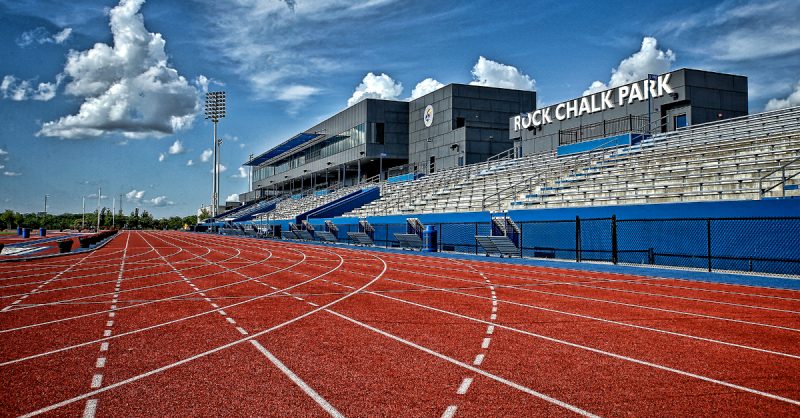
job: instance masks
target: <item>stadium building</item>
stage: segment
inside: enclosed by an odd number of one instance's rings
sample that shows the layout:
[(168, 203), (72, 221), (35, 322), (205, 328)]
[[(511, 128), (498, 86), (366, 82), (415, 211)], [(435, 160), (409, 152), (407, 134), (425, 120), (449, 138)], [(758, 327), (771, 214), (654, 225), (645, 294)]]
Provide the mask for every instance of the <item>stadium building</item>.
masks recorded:
[(409, 102), (366, 98), (244, 163), (253, 169), (251, 192), (240, 195), (240, 201), (245, 203), (283, 194), (296, 194), (339, 186), (355, 185), (383, 173), (383, 179), (399, 175), (419, 176), (446, 169), (482, 162), (513, 147), (515, 156), (528, 155), (582, 142), (578, 149), (585, 150), (599, 144), (591, 139), (612, 138), (620, 134), (665, 132), (688, 126), (747, 114), (747, 77), (687, 69), (683, 69), (538, 109), (535, 92), (458, 84), (450, 84)]
[(452, 84), (409, 102), (366, 99), (281, 143), (246, 163), (254, 168), (253, 191), (241, 196), (242, 205), (224, 213), (204, 225), (231, 234), (478, 254), (669, 266), (800, 275), (797, 232), (800, 216), (800, 107), (748, 114), (747, 77), (688, 69), (681, 69), (547, 106), (537, 106), (535, 92)]

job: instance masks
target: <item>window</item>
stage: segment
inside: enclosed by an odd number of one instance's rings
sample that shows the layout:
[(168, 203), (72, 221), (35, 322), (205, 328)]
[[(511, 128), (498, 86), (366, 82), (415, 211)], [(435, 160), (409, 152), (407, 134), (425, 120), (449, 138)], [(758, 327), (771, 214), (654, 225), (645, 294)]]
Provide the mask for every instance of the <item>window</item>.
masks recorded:
[(674, 125), (675, 129), (681, 128), (687, 126), (687, 118), (686, 114), (682, 114), (674, 116)]
[(464, 165), (464, 156), (462, 155), (461, 154), (458, 158), (458, 165), (459, 167), (463, 167)]
[(434, 173), (435, 169), (435, 156), (430, 156), (429, 170), (429, 174), (430, 174)]
[(455, 123), (455, 129), (457, 129), (465, 126), (465, 118), (461, 117), (457, 117)]
[(374, 123), (373, 136), (372, 143), (380, 144), (384, 144), (385, 138), (385, 127), (384, 123)]

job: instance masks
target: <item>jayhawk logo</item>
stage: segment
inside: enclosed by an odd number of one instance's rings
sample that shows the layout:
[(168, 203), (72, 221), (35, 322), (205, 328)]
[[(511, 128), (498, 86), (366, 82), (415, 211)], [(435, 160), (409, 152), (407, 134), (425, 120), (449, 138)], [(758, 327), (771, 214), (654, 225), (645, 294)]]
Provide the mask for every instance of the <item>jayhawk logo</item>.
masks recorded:
[(425, 108), (424, 113), (424, 122), (426, 127), (430, 127), (431, 126), (433, 121), (434, 111), (432, 105), (429, 105)]

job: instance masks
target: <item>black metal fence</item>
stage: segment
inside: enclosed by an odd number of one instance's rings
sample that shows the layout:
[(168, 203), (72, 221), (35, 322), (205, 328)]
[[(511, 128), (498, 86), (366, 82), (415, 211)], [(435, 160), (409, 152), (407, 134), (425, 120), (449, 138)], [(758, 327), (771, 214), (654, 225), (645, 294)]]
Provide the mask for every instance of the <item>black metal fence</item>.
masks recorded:
[[(713, 271), (723, 270), (796, 275), (800, 275), (800, 217), (764, 218), (653, 219), (579, 218), (567, 220), (528, 221), (516, 222), (520, 229), (520, 256), (527, 257), (581, 261), (596, 261), (620, 264), (673, 266)], [(473, 223), (433, 223), (438, 232), (439, 251), (484, 254), (474, 237), (491, 234), (491, 222)], [(393, 233), (406, 233), (406, 223), (391, 224), (372, 224), (375, 230), (373, 238), (377, 246), (399, 247)], [(349, 242), (347, 231), (358, 231), (358, 225), (339, 225), (339, 240)]]

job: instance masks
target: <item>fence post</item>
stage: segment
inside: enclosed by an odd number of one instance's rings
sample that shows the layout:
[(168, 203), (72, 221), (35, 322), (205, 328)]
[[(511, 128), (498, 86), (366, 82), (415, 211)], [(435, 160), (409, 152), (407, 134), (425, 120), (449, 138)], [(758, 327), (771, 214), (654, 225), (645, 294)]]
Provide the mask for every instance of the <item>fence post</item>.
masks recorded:
[(523, 250), (524, 246), (523, 239), (523, 229), (520, 224), (519, 231), (518, 239), (519, 241), (519, 255), (521, 259), (523, 256)]
[[(475, 232), (473, 236), (473, 237), (477, 237), (478, 235), (478, 231), (479, 227), (478, 226), (478, 222), (475, 222), (474, 224), (475, 228)], [(478, 247), (477, 238), (474, 238), (475, 254), (476, 255), (478, 255)]]
[(616, 215), (612, 215), (611, 222), (612, 256), (612, 263), (616, 265), (618, 262), (618, 258), (617, 235), (617, 228)]
[(576, 215), (576, 234), (575, 238), (576, 256), (576, 262), (581, 262), (581, 226), (580, 217)]
[(711, 218), (707, 219), (707, 255), (708, 271), (711, 272), (712, 270), (712, 260), (711, 237)]

